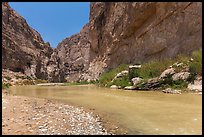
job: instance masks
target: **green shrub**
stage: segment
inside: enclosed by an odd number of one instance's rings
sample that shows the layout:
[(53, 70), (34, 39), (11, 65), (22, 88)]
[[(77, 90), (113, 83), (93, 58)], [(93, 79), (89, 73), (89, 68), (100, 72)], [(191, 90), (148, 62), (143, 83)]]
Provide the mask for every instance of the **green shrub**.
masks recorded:
[[(128, 76), (124, 76), (115, 80), (110, 84), (114, 85), (121, 86), (121, 88), (123, 88), (127, 86), (131, 86), (132, 85), (130, 81), (129, 80)], [(110, 86), (109, 84), (108, 86)]]
[(182, 89), (187, 88), (188, 83), (183, 80), (178, 80), (174, 81), (172, 86), (171, 87), (171, 88), (176, 89)]
[(149, 62), (142, 64), (142, 67), (138, 70), (139, 76), (140, 77), (144, 79), (147, 79), (156, 77), (160, 76), (163, 71), (169, 66), (171, 65), (173, 61), (170, 59), (166, 59), (164, 60), (153, 60)]
[(8, 89), (10, 85), (9, 83), (2, 83), (2, 89)]
[(132, 78), (137, 77), (139, 77), (139, 73), (138, 69), (130, 69), (129, 71), (128, 78), (129, 76), (129, 81), (133, 80), (132, 79)]
[(191, 63), (190, 61), (189, 68), (190, 73), (195, 74), (202, 75), (202, 53), (201, 49), (197, 51), (194, 51), (192, 54), (193, 61)]
[(99, 85), (105, 86), (110, 85), (110, 83), (117, 73), (122, 72), (120, 71), (127, 70), (128, 69), (128, 65), (127, 64), (123, 64), (119, 66), (118, 67), (107, 72), (102, 73), (100, 76), (99, 81), (98, 80)]
[(168, 74), (167, 75), (163, 82), (165, 84), (172, 86), (174, 82), (172, 76), (173, 75)]
[(194, 82), (195, 78), (196, 80), (197, 71), (196, 66), (191, 63), (189, 66), (189, 69), (190, 75), (187, 79), (187, 81), (192, 82)]
[[(160, 84), (161, 88), (168, 87), (181, 89), (187, 87), (187, 82), (190, 82), (194, 81), (196, 77), (196, 75), (202, 75), (202, 53), (201, 49), (193, 52), (191, 56), (190, 55), (185, 55), (181, 54), (174, 58), (165, 59), (159, 60), (154, 60), (141, 64), (141, 68), (139, 69), (134, 69), (129, 72), (128, 77), (121, 78), (113, 81), (114, 82), (111, 82), (117, 73), (121, 72), (123, 70), (128, 69), (128, 65), (121, 65), (118, 67), (107, 72), (102, 74), (99, 79), (99, 84), (103, 86), (110, 86), (114, 84), (114, 85), (121, 86), (126, 86), (130, 85), (131, 79), (135, 77), (139, 77), (143, 79), (144, 81), (140, 83), (139, 85), (138, 83), (138, 87), (144, 87), (145, 89), (145, 82), (143, 82), (146, 80), (152, 78), (159, 77), (163, 71), (167, 69), (167, 68), (172, 65), (174, 66), (171, 67), (175, 68), (175, 72), (179, 72), (189, 67), (190, 76), (189, 77), (186, 82), (184, 81), (173, 81), (172, 77), (171, 75), (167, 76), (167, 78), (162, 81), (160, 81)], [(175, 65), (173, 65), (175, 63), (183, 63), (183, 64), (179, 66)], [(195, 60), (190, 62), (189, 61), (191, 57)]]

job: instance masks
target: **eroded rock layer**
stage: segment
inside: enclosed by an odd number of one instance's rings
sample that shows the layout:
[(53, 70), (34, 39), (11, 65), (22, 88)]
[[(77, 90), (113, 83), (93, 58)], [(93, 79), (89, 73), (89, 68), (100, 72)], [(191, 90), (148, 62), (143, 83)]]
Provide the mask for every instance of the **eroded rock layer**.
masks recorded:
[(30, 76), (36, 78), (47, 79), (48, 76), (47, 71), (47, 63), (49, 59), (52, 52), (52, 48), (50, 47), (49, 43), (44, 43), (44, 42), (39, 33), (33, 29), (27, 24), (26, 20), (17, 13), (10, 7), (8, 3), (3, 2), (2, 5), (2, 68), (4, 69), (8, 69), (15, 72), (21, 72), (28, 76)]
[(181, 53), (188, 54), (201, 47), (202, 39), (202, 6), (200, 2), (121, 2), (117, 3), (107, 2), (108, 3), (100, 2), (93, 2), (90, 6), (90, 28), (91, 56), (92, 54), (90, 64), (92, 64), (88, 70), (92, 78), (98, 78), (100, 73), (111, 68), (115, 68), (120, 64), (139, 64), (154, 59), (161, 59), (174, 57)]
[(62, 82), (64, 81), (71, 82), (83, 80), (83, 76), (85, 72), (88, 68), (89, 60), (90, 52), (89, 54), (90, 49), (89, 32), (89, 24), (88, 24), (83, 27), (83, 28), (79, 33), (65, 39), (60, 42), (57, 47), (54, 51), (49, 61), (47, 71), (48, 69), (49, 79), (51, 81), (58, 82), (58, 81)]

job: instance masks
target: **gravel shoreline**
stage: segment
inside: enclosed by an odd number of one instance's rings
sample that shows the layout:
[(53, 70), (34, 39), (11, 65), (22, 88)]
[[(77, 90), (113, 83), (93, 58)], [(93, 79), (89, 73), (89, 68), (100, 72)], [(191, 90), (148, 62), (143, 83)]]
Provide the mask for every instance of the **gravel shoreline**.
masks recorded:
[(34, 98), (20, 96), (6, 95), (4, 92), (2, 95), (2, 134), (5, 135), (9, 134), (13, 135), (24, 134), (47, 135), (111, 135), (107, 131), (102, 125), (102, 121), (101, 121), (100, 117), (94, 115), (93, 112), (89, 112), (85, 111), (81, 106), (81, 108), (72, 106), (55, 101), (46, 99)]

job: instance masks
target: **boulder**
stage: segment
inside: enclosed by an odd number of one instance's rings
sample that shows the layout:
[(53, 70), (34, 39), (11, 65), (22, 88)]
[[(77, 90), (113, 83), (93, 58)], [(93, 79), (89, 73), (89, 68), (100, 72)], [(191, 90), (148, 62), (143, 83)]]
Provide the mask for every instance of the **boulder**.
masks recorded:
[(192, 91), (194, 91), (198, 92), (198, 91), (202, 92), (202, 77), (197, 77), (194, 81), (193, 83), (189, 83), (187, 88)]
[(135, 90), (137, 88), (133, 86), (127, 86), (123, 88), (126, 90)]
[(189, 89), (189, 90), (198, 92), (198, 91), (202, 92), (202, 85), (198, 85), (190, 83), (190, 85), (189, 83), (187, 88)]
[(180, 73), (175, 73), (172, 77), (174, 81), (178, 80), (182, 80), (186, 81), (187, 79), (190, 75), (190, 73), (188, 72), (178, 72)]
[(202, 95), (202, 92), (197, 93), (200, 95)]
[(170, 69), (165, 69), (167, 70), (163, 71), (159, 78), (162, 79), (166, 77), (168, 76), (166, 75), (173, 75), (175, 73), (175, 69), (173, 68), (168, 68)]
[(124, 76), (128, 75), (128, 71), (126, 70), (122, 71), (121, 72), (116, 74), (116, 75), (112, 80), (112, 82), (118, 78), (120, 78)]
[(147, 82), (143, 82), (140, 84), (135, 85), (135, 87), (136, 89), (145, 90), (155, 89), (159, 87), (161, 83), (160, 84), (160, 79), (157, 77), (149, 79), (148, 78)]
[(181, 90), (177, 90), (169, 88), (166, 89), (161, 91), (165, 92), (164, 93), (177, 94), (181, 94), (181, 91), (180, 93)]
[(134, 77), (136, 78), (132, 78), (132, 81), (134, 86), (141, 82), (142, 79), (138, 77)]
[(121, 72), (116, 74), (116, 78), (119, 78), (128, 74), (128, 71), (126, 70), (122, 71)]
[(114, 89), (118, 89), (119, 87), (115, 85), (113, 85), (109, 88)]
[(141, 65), (131, 65), (130, 64), (129, 69), (137, 69), (141, 68)]
[(194, 84), (199, 85), (203, 86), (202, 85), (202, 76), (197, 76), (195, 80), (194, 79)]
[(178, 67), (184, 65), (182, 64), (184, 63), (180, 62), (181, 63), (177, 62), (173, 64), (173, 66), (177, 66)]
[(151, 89), (154, 88), (158, 87), (160, 84), (160, 79), (157, 77), (149, 79), (148, 79), (147, 83), (147, 87)]

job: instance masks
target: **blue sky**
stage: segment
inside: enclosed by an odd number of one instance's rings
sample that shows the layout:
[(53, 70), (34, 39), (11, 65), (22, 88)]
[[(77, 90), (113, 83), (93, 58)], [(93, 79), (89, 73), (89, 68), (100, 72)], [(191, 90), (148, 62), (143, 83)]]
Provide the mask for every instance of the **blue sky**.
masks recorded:
[(89, 10), (90, 12), (89, 2), (9, 2), (10, 6), (18, 13), (23, 17), (24, 17), (29, 25), (33, 28), (39, 32), (45, 42), (49, 41), (51, 45), (51, 46), (55, 48), (59, 42), (60, 42), (67, 37), (68, 37), (79, 32), (86, 23), (88, 23), (89, 19)]

